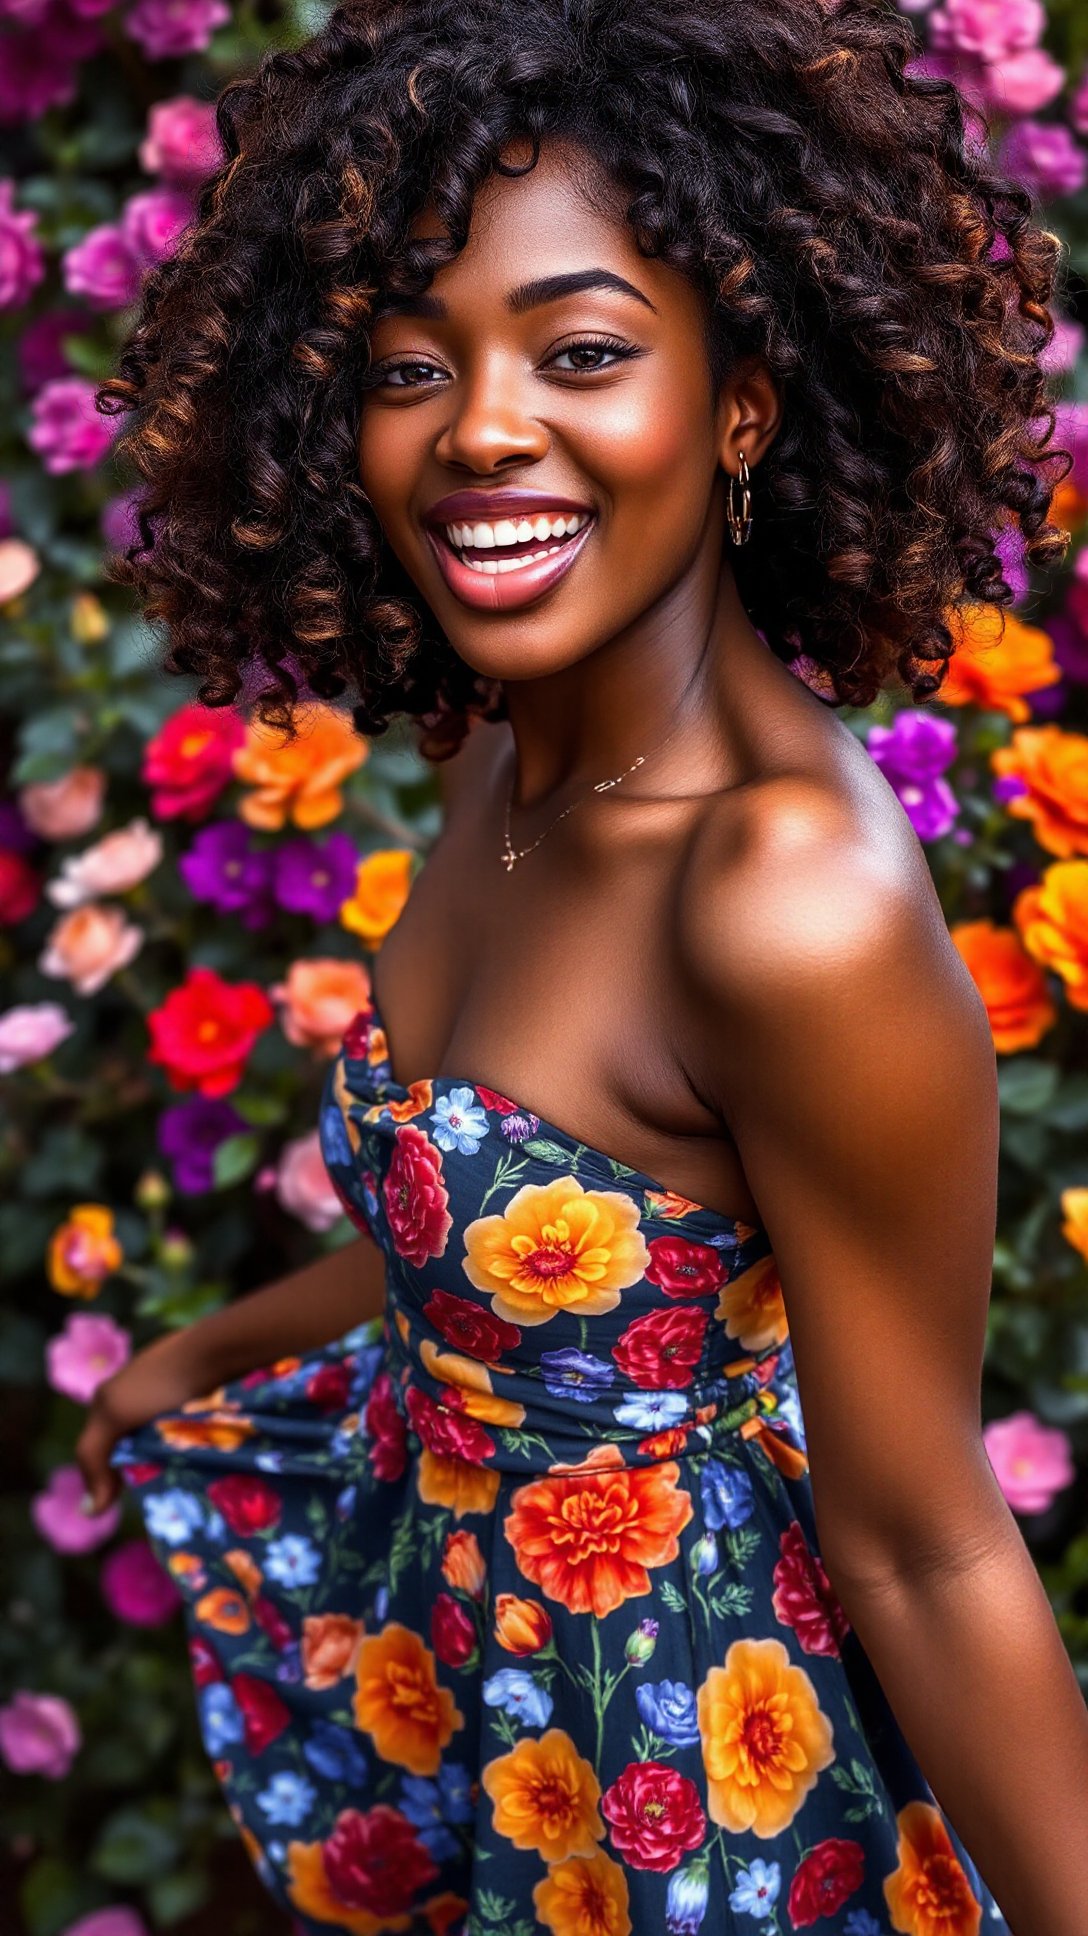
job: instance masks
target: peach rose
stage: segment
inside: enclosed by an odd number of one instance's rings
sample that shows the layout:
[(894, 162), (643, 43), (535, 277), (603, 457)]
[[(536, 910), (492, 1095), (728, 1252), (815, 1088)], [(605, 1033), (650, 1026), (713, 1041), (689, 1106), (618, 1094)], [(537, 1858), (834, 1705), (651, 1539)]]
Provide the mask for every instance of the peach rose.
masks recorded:
[(408, 897), (413, 856), (410, 849), (390, 849), (371, 852), (359, 864), (354, 893), (340, 908), (340, 921), (345, 928), (360, 935), (367, 946), (375, 948), (393, 927)]
[(281, 1023), (287, 1039), (297, 1046), (308, 1048), (323, 1056), (335, 1056), (349, 1024), (370, 999), (370, 977), (361, 963), (332, 958), (295, 961), (290, 967), (285, 981), (271, 990), (272, 998), (282, 1004)]
[(74, 838), (90, 832), (100, 819), (105, 795), (106, 776), (102, 769), (90, 766), (77, 766), (55, 781), (29, 784), (19, 791), (18, 802), (23, 818), (40, 837), (51, 841)]
[(36, 579), (41, 569), (40, 559), (32, 547), (24, 541), (16, 537), (8, 537), (0, 540), (0, 605), (20, 597)]
[(68, 908), (75, 907), (97, 895), (123, 893), (142, 882), (161, 861), (163, 849), (162, 836), (144, 819), (140, 818), (106, 836), (94, 846), (63, 861), (60, 877), (47, 885), (46, 892), (55, 905)]
[(301, 1645), (301, 1658), (306, 1688), (316, 1691), (327, 1690), (353, 1671), (364, 1631), (363, 1623), (344, 1614), (308, 1615), (304, 1618)]
[(986, 1007), (997, 1052), (1010, 1053), (1035, 1046), (1057, 1019), (1057, 1011), (1049, 995), (1044, 970), (1030, 957), (1015, 930), (998, 928), (990, 919), (955, 924), (949, 932), (976, 985)]
[(256, 789), (242, 800), (239, 811), (244, 822), (261, 830), (280, 830), (289, 817), (298, 827), (308, 830), (327, 824), (342, 810), (341, 784), (368, 756), (368, 743), (354, 728), (350, 715), (324, 704), (314, 704), (296, 713), (297, 737), (292, 740), (257, 719), (249, 722), (244, 743), (233, 753), (234, 776)]
[(322, 1156), (318, 1131), (311, 1131), (306, 1135), (288, 1142), (281, 1153), (276, 1175), (276, 1195), (282, 1207), (313, 1231), (324, 1231), (330, 1228), (343, 1213)]
[(93, 995), (119, 970), (131, 962), (142, 946), (144, 937), (140, 929), (127, 921), (122, 909), (88, 903), (72, 910), (54, 925), (39, 961), (39, 967), (44, 974), (65, 979), (82, 995)]

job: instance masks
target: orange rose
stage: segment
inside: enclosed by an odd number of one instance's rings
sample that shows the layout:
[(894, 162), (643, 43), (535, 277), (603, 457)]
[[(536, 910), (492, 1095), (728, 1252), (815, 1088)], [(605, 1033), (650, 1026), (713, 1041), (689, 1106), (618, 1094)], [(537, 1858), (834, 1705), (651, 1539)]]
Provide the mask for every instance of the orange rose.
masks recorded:
[(362, 963), (331, 958), (299, 960), (290, 965), (285, 981), (271, 988), (272, 999), (282, 1005), (280, 1018), (285, 1036), (292, 1044), (313, 1050), (319, 1056), (334, 1056), (353, 1017), (370, 999), (370, 977)]
[(532, 1655), (546, 1647), (553, 1634), (552, 1618), (540, 1603), (526, 1600), (507, 1592), (498, 1594), (495, 1601), (495, 1637), (506, 1650), (518, 1656)]
[(674, 1461), (643, 1467), (603, 1463), (578, 1475), (548, 1476), (516, 1488), (503, 1526), (523, 1576), (574, 1613), (590, 1612), (598, 1618), (651, 1589), (649, 1570), (677, 1557), (679, 1532), (693, 1516), (691, 1495), (679, 1485), (679, 1467)]
[(883, 1881), (883, 1891), (894, 1929), (908, 1936), (977, 1936), (981, 1926), (981, 1907), (970, 1887), (938, 1809), (931, 1803), (915, 1799), (897, 1813), (899, 1867)]
[(155, 1420), (155, 1430), (165, 1443), (178, 1450), (206, 1447), (227, 1451), (235, 1450), (256, 1432), (256, 1425), (248, 1417), (230, 1412), (212, 1410), (201, 1416), (166, 1417)]
[(114, 1234), (114, 1218), (111, 1208), (98, 1204), (81, 1204), (72, 1209), (67, 1220), (52, 1234), (47, 1251), (47, 1274), (52, 1287), (62, 1294), (90, 1300), (97, 1296), (106, 1278), (121, 1267), (123, 1260), (122, 1246)]
[(568, 1733), (553, 1726), (538, 1739), (524, 1736), (510, 1752), (493, 1760), (482, 1770), (482, 1785), (494, 1804), (494, 1829), (521, 1850), (535, 1850), (550, 1866), (576, 1856), (592, 1856), (605, 1832), (599, 1809), (601, 1790), (591, 1763), (579, 1755)]
[(256, 790), (243, 798), (239, 810), (242, 820), (255, 828), (272, 831), (282, 829), (289, 817), (297, 827), (310, 831), (335, 819), (342, 809), (341, 783), (364, 762), (368, 755), (367, 742), (356, 732), (349, 715), (328, 705), (315, 703), (296, 713), (297, 738), (286, 741), (278, 730), (255, 719), (248, 723), (245, 742), (233, 754), (233, 770), (236, 777)]
[(1010, 815), (1031, 821), (1036, 839), (1048, 852), (1062, 858), (1088, 853), (1088, 736), (1051, 725), (1015, 729), (1010, 744), (993, 751), (990, 764), (998, 775), (1021, 780), (1026, 790), (1005, 803)]
[(485, 1564), (475, 1533), (458, 1530), (447, 1534), (441, 1566), (443, 1576), (449, 1585), (467, 1593), (474, 1599), (481, 1598), (486, 1578)]
[(1035, 1046), (1057, 1019), (1057, 1011), (1050, 998), (1043, 969), (1029, 956), (1014, 929), (997, 927), (990, 919), (955, 924), (949, 932), (976, 985), (986, 1007), (996, 1050), (1000, 1053), (1010, 1053)]
[(954, 705), (970, 704), (987, 711), (1001, 711), (1017, 723), (1030, 719), (1030, 709), (1023, 695), (1058, 682), (1062, 674), (1054, 656), (1053, 642), (1046, 632), (993, 605), (976, 604), (947, 610), (943, 615), (956, 647), (944, 682), (933, 698)]
[(1062, 1191), (1060, 1201), (1065, 1220), (1061, 1228), (1061, 1233), (1074, 1248), (1088, 1261), (1088, 1187), (1074, 1187)]
[(1028, 952), (1045, 967), (1055, 971), (1065, 982), (1067, 996), (1073, 1008), (1088, 1009), (1088, 859), (1058, 860), (1046, 869), (1041, 881), (1022, 890), (1013, 904), (1012, 917)]
[(339, 919), (345, 928), (360, 935), (368, 947), (375, 949), (395, 924), (408, 897), (413, 859), (413, 852), (407, 848), (372, 851), (361, 860), (357, 872), (354, 893), (341, 907)]
[(306, 1687), (315, 1691), (326, 1691), (354, 1669), (364, 1630), (362, 1622), (342, 1614), (308, 1615), (304, 1618), (301, 1645), (301, 1659)]
[(419, 1636), (398, 1622), (390, 1622), (379, 1634), (361, 1639), (356, 1661), (354, 1715), (359, 1728), (371, 1734), (377, 1757), (418, 1775), (435, 1776), (440, 1768), (442, 1751), (464, 1720), (451, 1693), (437, 1683), (435, 1657)]

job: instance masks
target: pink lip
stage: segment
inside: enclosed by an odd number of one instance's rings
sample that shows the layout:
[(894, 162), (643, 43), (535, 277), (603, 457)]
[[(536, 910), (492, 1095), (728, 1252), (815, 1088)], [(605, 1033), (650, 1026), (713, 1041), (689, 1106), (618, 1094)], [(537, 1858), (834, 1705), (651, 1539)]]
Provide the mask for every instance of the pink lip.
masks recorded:
[[(517, 570), (493, 575), (478, 573), (462, 562), (443, 537), (428, 528), (427, 536), (446, 584), (462, 603), (484, 611), (509, 611), (528, 604), (553, 587), (572, 567), (597, 520), (591, 519), (555, 551), (535, 564), (521, 566)], [(567, 508), (563, 503), (556, 503), (554, 509)]]
[(465, 490), (453, 493), (437, 501), (423, 516), (426, 524), (443, 524), (465, 519), (487, 519), (520, 513), (543, 512), (590, 513), (592, 507), (557, 495), (510, 487), (492, 490)]

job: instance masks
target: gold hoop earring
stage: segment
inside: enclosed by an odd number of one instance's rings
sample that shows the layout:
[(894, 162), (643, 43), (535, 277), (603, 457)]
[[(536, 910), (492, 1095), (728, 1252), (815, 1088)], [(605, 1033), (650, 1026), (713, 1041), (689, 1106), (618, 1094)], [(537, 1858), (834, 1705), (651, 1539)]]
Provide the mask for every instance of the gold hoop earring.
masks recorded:
[(740, 545), (748, 541), (751, 530), (752, 516), (749, 468), (744, 454), (742, 450), (738, 454), (739, 460), (740, 510), (735, 509), (734, 494), (737, 481), (730, 473), (727, 512), (732, 540), (735, 545)]

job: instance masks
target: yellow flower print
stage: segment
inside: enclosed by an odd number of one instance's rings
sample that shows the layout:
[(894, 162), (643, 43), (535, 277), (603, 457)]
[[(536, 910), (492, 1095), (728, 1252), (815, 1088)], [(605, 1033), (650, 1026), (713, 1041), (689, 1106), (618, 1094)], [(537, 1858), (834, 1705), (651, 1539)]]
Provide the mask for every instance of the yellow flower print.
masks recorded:
[(769, 1255), (760, 1259), (722, 1288), (715, 1316), (724, 1322), (727, 1336), (738, 1340), (749, 1352), (760, 1352), (775, 1344), (782, 1344), (789, 1335), (782, 1290), (775, 1258)]
[(939, 1810), (932, 1804), (915, 1799), (897, 1813), (899, 1867), (883, 1881), (883, 1890), (894, 1930), (905, 1936), (978, 1936), (981, 1924), (981, 1907), (969, 1885), (966, 1874), (957, 1857)]
[(547, 1877), (534, 1887), (533, 1900), (537, 1920), (556, 1936), (629, 1936), (633, 1926), (630, 1918), (628, 1885), (622, 1868), (601, 1850), (589, 1858), (574, 1857), (550, 1868)]
[(638, 1205), (632, 1197), (618, 1191), (586, 1190), (572, 1174), (541, 1184), (526, 1184), (515, 1193), (502, 1214), (480, 1217), (466, 1226), (463, 1268), (473, 1286), (490, 1296), (493, 1310), (501, 1318), (527, 1326), (546, 1323), (562, 1310), (583, 1318), (613, 1310), (623, 1290), (640, 1280), (649, 1262), (649, 1251), (640, 1230)]
[(473, 1418), (500, 1426), (515, 1428), (524, 1421), (525, 1407), (518, 1402), (501, 1398), (493, 1393), (490, 1373), (483, 1363), (453, 1352), (441, 1352), (429, 1338), (420, 1343), (420, 1357), (425, 1369), (435, 1378), (456, 1386), (465, 1393), (464, 1411)]
[(723, 1666), (711, 1667), (697, 1694), (697, 1715), (708, 1782), (708, 1811), (712, 1820), (735, 1833), (751, 1832), (762, 1838), (775, 1836), (789, 1826), (823, 1770), (834, 1761), (833, 1731), (807, 1672), (791, 1663), (786, 1647), (775, 1638), (737, 1640), (730, 1646)]
[(577, 1856), (592, 1856), (605, 1831), (599, 1808), (601, 1790), (591, 1764), (578, 1754), (573, 1742), (564, 1730), (552, 1727), (539, 1738), (523, 1737), (510, 1752), (490, 1762), (483, 1771), (481, 1783), (494, 1804), (494, 1829), (521, 1850), (534, 1850), (550, 1865)]

